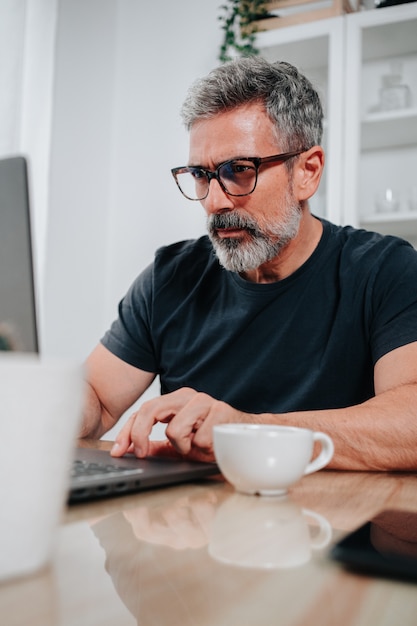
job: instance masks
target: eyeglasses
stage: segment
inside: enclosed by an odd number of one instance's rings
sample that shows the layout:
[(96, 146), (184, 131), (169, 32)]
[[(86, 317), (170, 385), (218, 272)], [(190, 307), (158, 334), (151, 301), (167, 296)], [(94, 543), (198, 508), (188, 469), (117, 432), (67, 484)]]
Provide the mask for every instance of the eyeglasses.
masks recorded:
[(255, 189), (258, 177), (258, 171), (261, 164), (276, 162), (284, 162), (306, 151), (302, 150), (289, 152), (262, 158), (258, 157), (236, 158), (223, 162), (213, 171), (200, 167), (188, 166), (178, 167), (171, 170), (173, 176), (180, 191), (187, 199), (195, 201), (204, 199), (208, 196), (210, 181), (216, 179), (224, 192), (231, 196), (245, 196), (251, 194)]

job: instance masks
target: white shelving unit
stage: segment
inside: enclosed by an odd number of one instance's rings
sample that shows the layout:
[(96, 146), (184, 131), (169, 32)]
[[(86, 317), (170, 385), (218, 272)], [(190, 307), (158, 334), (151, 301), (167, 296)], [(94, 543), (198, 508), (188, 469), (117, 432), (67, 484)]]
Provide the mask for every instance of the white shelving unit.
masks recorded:
[(340, 69), (343, 65), (343, 48), (340, 44), (343, 34), (343, 16), (263, 32), (258, 34), (257, 46), (261, 49), (261, 55), (270, 60), (288, 61), (300, 69), (311, 81), (317, 89), (322, 99), (325, 114), (323, 143), (326, 151), (326, 163), (325, 172), (318, 191), (311, 201), (312, 212), (338, 223), (342, 220), (341, 205), (341, 181), (342, 171), (340, 165), (342, 158), (343, 118), (343, 89), (344, 77)]
[[(392, 7), (359, 12), (292, 27), (277, 29), (258, 34), (258, 44), (262, 55), (271, 60), (287, 60), (301, 69), (317, 87), (323, 98), (326, 118), (324, 145), (326, 152), (326, 172), (318, 193), (311, 201), (312, 211), (337, 223), (347, 223), (401, 236), (417, 242), (417, 209), (410, 200), (417, 191), (417, 2)], [(392, 62), (401, 62), (403, 82), (409, 86), (412, 100), (409, 107), (385, 111), (379, 110), (382, 75), (389, 74)], [(379, 212), (376, 205), (377, 196), (384, 193), (397, 199), (397, 205), (393, 211)]]
[[(346, 93), (345, 154), (344, 165), (345, 195), (344, 221), (382, 232), (402, 236), (414, 242), (417, 238), (417, 207), (413, 210), (410, 205), (413, 185), (417, 184), (417, 5), (411, 3), (394, 7), (355, 14), (346, 20), (346, 37), (348, 54), (346, 58), (346, 80), (349, 87)], [(393, 61), (401, 64), (404, 83), (410, 87), (412, 101), (410, 107), (384, 111), (379, 106), (382, 76), (388, 74)], [(392, 198), (396, 206), (391, 210), (388, 206), (383, 213), (377, 206), (378, 195)]]

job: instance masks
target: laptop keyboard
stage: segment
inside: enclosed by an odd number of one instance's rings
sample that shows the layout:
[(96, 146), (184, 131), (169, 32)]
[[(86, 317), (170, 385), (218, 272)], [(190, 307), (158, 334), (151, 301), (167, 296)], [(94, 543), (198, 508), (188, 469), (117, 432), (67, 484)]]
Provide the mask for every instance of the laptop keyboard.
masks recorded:
[(71, 477), (77, 479), (90, 478), (93, 476), (123, 476), (135, 474), (144, 470), (136, 468), (134, 469), (125, 468), (108, 463), (87, 462), (80, 460), (73, 460), (72, 466)]

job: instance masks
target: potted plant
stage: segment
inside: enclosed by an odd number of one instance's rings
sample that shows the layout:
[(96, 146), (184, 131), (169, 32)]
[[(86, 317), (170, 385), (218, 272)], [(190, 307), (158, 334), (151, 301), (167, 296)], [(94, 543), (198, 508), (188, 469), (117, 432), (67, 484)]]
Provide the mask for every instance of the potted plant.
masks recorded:
[(236, 56), (247, 56), (259, 54), (259, 52), (255, 45), (257, 28), (256, 21), (265, 18), (269, 16), (266, 6), (266, 0), (226, 0), (225, 4), (221, 5), (222, 14), (218, 17), (224, 34), (218, 57), (221, 62), (225, 62), (230, 60)]

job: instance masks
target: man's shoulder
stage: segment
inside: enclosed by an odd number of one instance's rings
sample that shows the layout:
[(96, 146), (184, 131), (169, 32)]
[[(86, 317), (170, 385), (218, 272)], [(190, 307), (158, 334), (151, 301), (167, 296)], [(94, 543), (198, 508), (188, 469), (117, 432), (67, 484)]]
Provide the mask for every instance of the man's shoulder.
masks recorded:
[(373, 231), (351, 226), (340, 226), (327, 222), (329, 240), (334, 242), (337, 247), (342, 251), (342, 255), (347, 258), (351, 262), (355, 260), (359, 262), (365, 259), (369, 261), (373, 258), (381, 260), (388, 256), (405, 253), (408, 256), (415, 256), (417, 261), (417, 252), (409, 242), (400, 237), (392, 235), (386, 235)]
[(155, 259), (158, 262), (168, 263), (170, 260), (174, 261), (189, 260), (191, 257), (206, 258), (213, 256), (213, 248), (207, 235), (199, 237), (201, 238), (184, 240), (160, 247), (156, 252)]
[(189, 284), (205, 275), (213, 276), (213, 271), (217, 276), (217, 272), (220, 266), (211, 243), (207, 235), (196, 239), (184, 240), (161, 247), (156, 251), (153, 266), (154, 278), (160, 283), (177, 282), (180, 281)]

